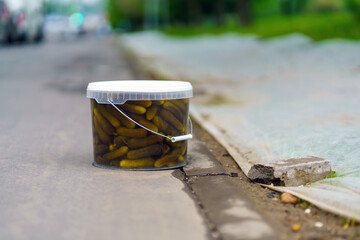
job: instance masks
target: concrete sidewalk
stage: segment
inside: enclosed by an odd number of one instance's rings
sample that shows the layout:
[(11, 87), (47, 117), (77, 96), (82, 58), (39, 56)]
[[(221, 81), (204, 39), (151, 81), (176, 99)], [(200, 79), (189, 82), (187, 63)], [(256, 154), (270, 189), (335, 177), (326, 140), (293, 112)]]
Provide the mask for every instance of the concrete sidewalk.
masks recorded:
[(84, 41), (51, 43), (38, 46), (23, 46), (0, 49), (0, 87), (1, 91), (0, 112), (0, 146), (1, 150), (0, 183), (0, 239), (187, 239), (207, 239), (208, 230), (193, 200), (184, 190), (183, 183), (171, 175), (173, 171), (143, 172), (111, 171), (92, 167), (92, 143), (89, 100), (84, 96), (87, 82), (108, 79), (132, 79), (133, 77), (125, 61), (112, 46), (110, 39), (84, 39)]
[(192, 161), (184, 170), (162, 171), (113, 171), (92, 167), (92, 143), (89, 100), (85, 96), (86, 85), (91, 81), (121, 79), (135, 79), (127, 63), (110, 38), (94, 39), (85, 39), (78, 41), (56, 42), (40, 45), (17, 46), (0, 49), (0, 155), (0, 239), (213, 239), (260, 239), (264, 237), (274, 238), (274, 234), (268, 224), (264, 222), (259, 214), (250, 209), (249, 205), (234, 189), (229, 180), (229, 176), (202, 143), (196, 140), (192, 142), (189, 154)]

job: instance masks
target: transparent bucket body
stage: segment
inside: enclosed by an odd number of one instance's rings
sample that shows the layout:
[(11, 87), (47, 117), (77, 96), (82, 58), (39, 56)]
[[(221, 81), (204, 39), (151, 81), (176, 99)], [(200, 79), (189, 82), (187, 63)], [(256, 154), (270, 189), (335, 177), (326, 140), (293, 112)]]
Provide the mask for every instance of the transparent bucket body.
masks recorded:
[[(101, 104), (91, 98), (91, 111), (93, 135), (94, 165), (100, 167), (119, 169), (142, 170), (147, 170), (168, 169), (180, 167), (186, 165), (187, 141), (172, 142), (171, 140), (153, 133), (139, 126), (127, 118), (111, 104)], [(115, 104), (124, 114), (141, 125), (156, 132), (170, 137), (183, 135), (187, 133), (187, 129), (189, 106), (189, 98), (184, 99), (164, 100), (129, 100), (122, 104)]]

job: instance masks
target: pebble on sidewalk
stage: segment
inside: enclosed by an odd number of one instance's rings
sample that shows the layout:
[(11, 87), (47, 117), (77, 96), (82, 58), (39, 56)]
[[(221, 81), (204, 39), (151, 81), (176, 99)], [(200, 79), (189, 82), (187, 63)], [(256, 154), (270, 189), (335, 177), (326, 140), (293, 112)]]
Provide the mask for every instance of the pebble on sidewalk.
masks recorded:
[(281, 201), (284, 203), (297, 203), (299, 199), (293, 195), (289, 193), (285, 193), (281, 194)]

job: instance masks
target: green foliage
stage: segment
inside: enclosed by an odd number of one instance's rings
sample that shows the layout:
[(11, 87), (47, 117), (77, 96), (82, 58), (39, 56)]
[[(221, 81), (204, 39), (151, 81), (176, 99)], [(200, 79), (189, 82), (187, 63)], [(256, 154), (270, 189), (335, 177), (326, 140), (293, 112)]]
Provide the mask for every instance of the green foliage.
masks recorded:
[(143, 0), (108, 0), (107, 5), (107, 10), (109, 15), (109, 19), (110, 23), (113, 28), (127, 28), (134, 29), (139, 28), (142, 22), (143, 14)]
[(355, 219), (343, 217), (339, 217), (340, 224), (346, 229), (348, 229), (350, 227), (355, 227), (360, 224), (355, 220)]
[(308, 12), (321, 13), (338, 12), (345, 11), (346, 9), (346, 1), (342, 0), (315, 0), (311, 1), (308, 1), (307, 8)]
[(330, 171), (332, 172), (327, 176), (326, 175), (325, 179), (338, 177), (338, 173), (337, 175), (336, 171), (332, 170), (334, 171)]
[(315, 40), (320, 40), (332, 38), (339, 38), (360, 39), (360, 23), (355, 18), (354, 14), (348, 13), (332, 13), (328, 14), (297, 15), (289, 17), (279, 16), (268, 18), (261, 18), (257, 19), (248, 27), (241, 27), (234, 22), (230, 22), (223, 28), (217, 28), (213, 25), (200, 26), (187, 28), (179, 26), (173, 27), (165, 31), (166, 34), (181, 36), (191, 36), (203, 34), (214, 34), (216, 35), (228, 32), (235, 32), (245, 34), (255, 34), (263, 38), (267, 38), (298, 32), (307, 35)]
[(252, 5), (252, 10), (253, 14), (257, 17), (263, 17), (276, 16), (281, 14), (281, 6), (280, 1), (266, 0), (256, 0), (258, 1), (254, 1)]
[[(254, 33), (265, 38), (296, 32), (304, 33), (316, 40), (331, 38), (344, 38), (359, 39), (360, 35), (360, 30), (359, 26), (360, 18), (360, 0), (246, 0), (159, 0), (159, 11), (155, 14), (150, 8), (146, 19), (148, 20), (156, 15), (159, 20), (160, 26), (166, 26), (166, 33), (185, 36), (206, 33), (219, 34), (230, 31), (242, 33)], [(114, 28), (120, 28), (128, 30), (139, 30), (143, 27), (145, 10), (144, 7), (145, 2), (150, 0), (107, 0), (107, 10), (109, 14), (110, 25)], [(247, 2), (249, 7), (244, 7), (245, 14), (241, 9), (240, 3), (243, 3)], [(168, 28), (167, 24), (161, 24), (170, 22), (171, 28)], [(240, 26), (240, 22), (245, 23), (246, 27)], [(224, 10), (220, 11), (218, 6), (223, 6)]]
[(348, 9), (351, 9), (354, 13), (358, 21), (360, 21), (360, 0), (348, 0), (347, 3)]
[(311, 204), (307, 201), (302, 199), (300, 199), (298, 205), (299, 203), (299, 205), (302, 209), (306, 209), (306, 208), (310, 207)]
[(182, 24), (186, 23), (187, 16), (186, 11), (187, 11), (186, 4), (183, 3), (185, 2), (179, 1), (174, 0), (176, 1), (169, 0), (170, 16), (170, 22), (173, 24)]

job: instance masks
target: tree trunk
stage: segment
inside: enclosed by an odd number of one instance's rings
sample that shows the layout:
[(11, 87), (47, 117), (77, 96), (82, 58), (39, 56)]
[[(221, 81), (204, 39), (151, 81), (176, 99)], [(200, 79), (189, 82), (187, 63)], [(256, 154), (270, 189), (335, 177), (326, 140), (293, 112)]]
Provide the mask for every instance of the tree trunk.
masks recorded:
[(215, 0), (215, 6), (216, 18), (216, 22), (218, 26), (224, 26), (225, 22), (225, 0)]
[(202, 13), (201, 4), (200, 0), (187, 0), (188, 10), (188, 23), (189, 25), (194, 24), (200, 24), (202, 21)]
[(250, 24), (251, 20), (251, 15), (250, 10), (251, 12), (250, 1), (252, 0), (238, 0), (237, 8), (239, 20), (240, 22), (243, 26), (247, 26)]

